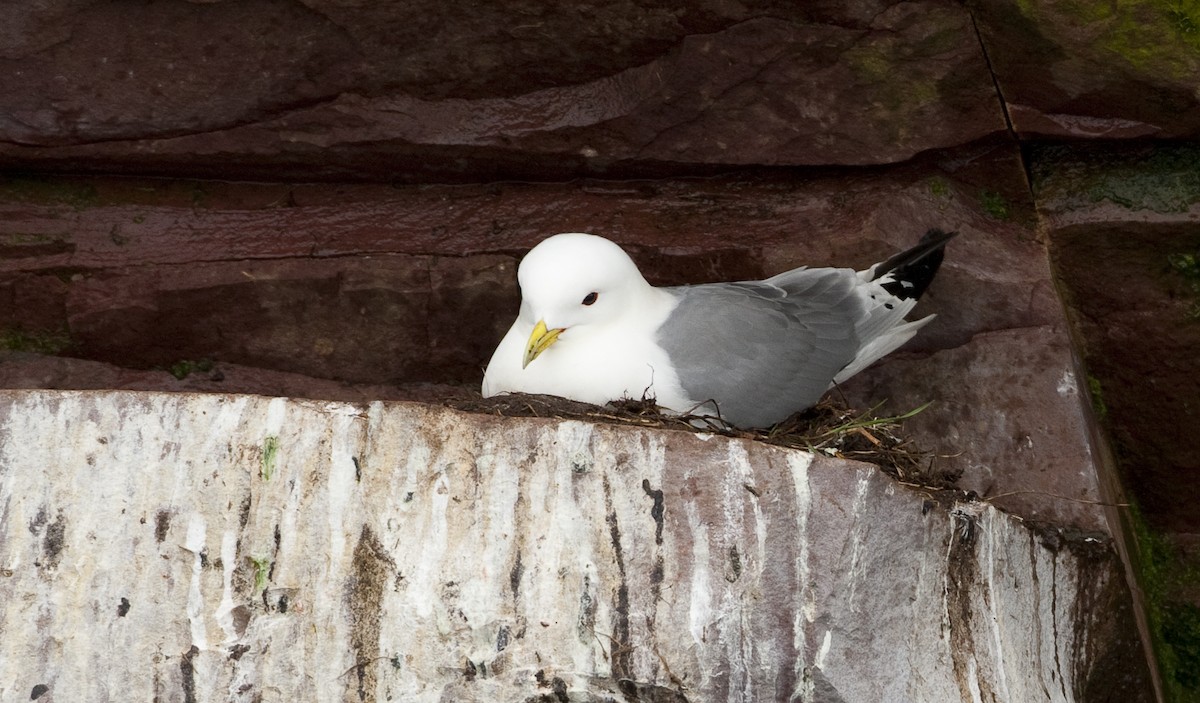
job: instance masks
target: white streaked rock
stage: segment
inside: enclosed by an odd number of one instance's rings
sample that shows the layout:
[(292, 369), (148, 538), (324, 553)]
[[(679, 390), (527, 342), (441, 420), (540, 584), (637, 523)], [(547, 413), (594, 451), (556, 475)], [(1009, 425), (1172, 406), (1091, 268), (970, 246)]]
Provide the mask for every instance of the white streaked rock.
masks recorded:
[(1127, 621), (1128, 596), (1117, 561), (1103, 543), (1050, 549), (1022, 523), (981, 503), (947, 504), (896, 483), (872, 467), (739, 440), (569, 421), (496, 418), (407, 403), (356, 405), (239, 396), (110, 392), (6, 391), (0, 397), (0, 700), (25, 700), (37, 684), (50, 687), (43, 701), (293, 701), (521, 701), (562, 692), (572, 701), (634, 696), (657, 701), (1077, 701), (1105, 675), (1103, 661), (1142, 656)]

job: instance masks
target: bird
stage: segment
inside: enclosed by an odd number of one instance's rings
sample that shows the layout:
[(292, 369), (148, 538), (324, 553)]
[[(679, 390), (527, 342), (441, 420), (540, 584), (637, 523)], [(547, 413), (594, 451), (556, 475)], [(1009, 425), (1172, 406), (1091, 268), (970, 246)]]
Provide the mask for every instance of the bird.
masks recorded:
[(485, 370), (481, 391), (485, 398), (507, 393), (547, 394), (598, 405), (626, 398), (649, 398), (669, 413), (713, 418), (737, 428), (767, 428), (815, 404), (830, 389), (904, 344), (935, 317), (904, 320), (934, 278), (942, 261), (945, 246), (957, 233), (930, 228), (916, 245), (860, 272), (850, 268), (796, 268), (762, 280), (661, 287), (649, 285), (630, 256), (617, 243), (593, 234), (574, 232), (552, 235), (531, 248), (517, 268), (522, 299), (518, 316), (495, 350)]

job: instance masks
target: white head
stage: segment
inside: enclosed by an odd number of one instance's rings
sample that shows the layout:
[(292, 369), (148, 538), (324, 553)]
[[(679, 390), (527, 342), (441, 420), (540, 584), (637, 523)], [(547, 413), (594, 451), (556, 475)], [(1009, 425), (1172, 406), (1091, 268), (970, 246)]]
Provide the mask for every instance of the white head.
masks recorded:
[(523, 259), (518, 270), (518, 278), (522, 293), (521, 317), (531, 324), (537, 324), (526, 351), (525, 366), (556, 341), (559, 335), (572, 328), (596, 329), (620, 319), (625, 310), (636, 309), (639, 298), (651, 289), (632, 260), (619, 246), (604, 238), (584, 233), (565, 233), (552, 236), (535, 246)]

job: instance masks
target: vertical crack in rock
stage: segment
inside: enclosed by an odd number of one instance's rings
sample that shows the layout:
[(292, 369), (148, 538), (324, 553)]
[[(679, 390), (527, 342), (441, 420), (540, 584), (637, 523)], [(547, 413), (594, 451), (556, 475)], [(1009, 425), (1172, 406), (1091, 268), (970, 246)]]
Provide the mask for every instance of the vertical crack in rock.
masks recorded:
[(729, 569), (725, 577), (727, 582), (734, 583), (739, 580), (742, 570), (741, 557), (736, 545), (731, 545), (728, 551), (729, 565)]
[(10, 535), (9, 523), (11, 508), (12, 496), (10, 495), (6, 497), (3, 503), (2, 509), (0, 509), (0, 534), (6, 535)]
[(662, 545), (662, 536), (664, 520), (664, 495), (662, 489), (652, 489), (648, 479), (644, 479), (642, 483), (642, 487), (647, 496), (653, 498), (653, 506), (650, 513), (656, 524), (655, 541), (657, 545)]
[(946, 616), (948, 621), (950, 653), (956, 680), (963, 700), (976, 700), (972, 694), (973, 685), (978, 687), (983, 700), (990, 700), (991, 692), (978, 675), (974, 654), (976, 650), (972, 629), (972, 593), (980, 591), (976, 546), (978, 528), (976, 515), (957, 505), (950, 512), (945, 597)]
[(978, 26), (975, 16), (972, 12), (970, 16), (973, 30), (990, 77), (993, 83), (994, 88), (1006, 125), (1009, 135), (1016, 141), (1017, 137), (1003, 93)]
[(238, 517), (239, 527), (233, 553), (243, 557), (232, 565), (231, 585), (238, 598), (248, 600), (254, 596), (258, 580), (260, 579), (258, 566), (253, 557), (249, 556), (246, 541), (249, 536), (249, 532), (246, 528), (250, 521), (254, 503), (253, 492), (248, 490), (243, 496), (238, 508)]
[(595, 614), (597, 607), (596, 600), (592, 592), (591, 580), (589, 574), (584, 574), (580, 596), (578, 626), (578, 637), (581, 642), (588, 642), (595, 637)]
[[(1008, 133), (1015, 143), (1019, 145), (1021, 141), (1014, 127), (1008, 106), (981, 33), (978, 26), (974, 13), (970, 13), (972, 27), (995, 91)], [(1030, 167), (1023, 150), (1018, 149), (1017, 153), (1021, 163), (1025, 181), (1031, 197), (1035, 197), (1033, 190)]]
[(164, 542), (169, 530), (172, 516), (170, 510), (158, 510), (155, 516), (155, 536), (156, 542), (160, 544)]
[(180, 668), (182, 676), (182, 685), (185, 703), (196, 703), (195, 678), (195, 669), (193, 661), (200, 651), (196, 645), (192, 645), (189, 650), (182, 655), (180, 663)]
[[(1032, 593), (1033, 601), (1032, 612), (1037, 613), (1044, 612), (1042, 601), (1042, 586), (1038, 571), (1038, 561), (1039, 551), (1037, 541), (1032, 530), (1027, 537), (1030, 560), (1029, 566), (1032, 586)], [(1044, 624), (1041, 618), (1033, 619), (1034, 631), (1032, 641), (1040, 647), (1046, 638), (1043, 630)], [(1051, 700), (1052, 697), (1042, 678), (1041, 686), (1046, 700)], [(1058, 659), (1057, 648), (1055, 648), (1055, 662), (1057, 667)], [(1054, 614), (1051, 612), (1051, 620), (1054, 621)], [(1052, 624), (1052, 629), (1057, 627)], [(1057, 642), (1057, 638), (1051, 641)], [(1050, 584), (1051, 588), (1055, 584)]]
[(373, 663), (380, 657), (379, 646), (383, 594), (385, 584), (396, 567), (381, 543), (368, 526), (364, 525), (354, 552), (352, 574), (346, 587), (352, 624), (351, 638), (354, 654), (358, 701), (375, 701), (376, 671)]
[(603, 480), (606, 520), (608, 526), (616, 564), (620, 579), (617, 596), (613, 627), (612, 670), (614, 678), (628, 678), (630, 674), (630, 638), (629, 615), (629, 594), (618, 520), (612, 501), (611, 487), (607, 475)]
[[(1078, 632), (1073, 632), (1072, 643), (1076, 655), (1071, 663), (1072, 677), (1076, 687), (1073, 693), (1080, 695), (1089, 676), (1087, 664), (1095, 662), (1090, 645), (1091, 638), (1083, 635)], [(1082, 578), (1079, 581), (1077, 592), (1071, 608), (1072, 627), (1086, 627), (1088, 619), (1097, 605), (1097, 599), (1093, 589), (1086, 587)]]
[(244, 532), (246, 525), (248, 524), (252, 506), (252, 497), (249, 492), (244, 496), (239, 508), (239, 523), (240, 531)]
[(509, 580), (512, 597), (514, 602), (519, 601), (521, 579), (523, 574), (522, 554), (519, 548), (515, 550), (514, 563), (509, 574)]
[(656, 624), (657, 607), (660, 599), (662, 583), (664, 579), (665, 564), (661, 547), (663, 542), (662, 536), (665, 512), (664, 501), (664, 492), (660, 489), (652, 489), (648, 479), (644, 479), (642, 483), (643, 491), (654, 501), (650, 513), (656, 524), (655, 533), (655, 541), (656, 545), (654, 563), (650, 575), (650, 586), (651, 590), (650, 609), (646, 617), (647, 628), (653, 632)]
[[(273, 536), (273, 548), (271, 557), (265, 575), (265, 579), (261, 584), (263, 594), (264, 604), (266, 604), (266, 583), (274, 583), (274, 574), (275, 568), (278, 562), (278, 558), (281, 542), (281, 531), (278, 523), (274, 525)], [(257, 590), (260, 586), (258, 577), (256, 576), (254, 587)]]
[[(1051, 587), (1051, 619), (1053, 631), (1053, 642), (1059, 642), (1058, 614), (1058, 560), (1057, 556), (1052, 562)], [(1055, 669), (1062, 693), (1065, 699), (1067, 696), (1061, 661), (1057, 645), (1054, 652)]]

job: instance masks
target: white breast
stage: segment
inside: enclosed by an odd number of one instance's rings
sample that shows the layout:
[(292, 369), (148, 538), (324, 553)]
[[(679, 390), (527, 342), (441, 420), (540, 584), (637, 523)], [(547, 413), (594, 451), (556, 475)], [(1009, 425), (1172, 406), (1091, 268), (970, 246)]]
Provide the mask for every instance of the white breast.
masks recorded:
[(676, 303), (672, 297), (664, 295), (653, 305), (662, 311), (658, 314), (637, 316), (633, 319), (603, 326), (582, 325), (568, 329), (560, 335), (557, 342), (522, 369), (521, 364), (525, 348), (535, 323), (519, 317), (494, 353), (485, 374), (482, 390), (485, 398), (507, 392), (548, 394), (600, 405), (624, 397), (636, 399), (652, 396), (660, 406), (680, 412), (690, 409), (694, 403), (685, 394), (666, 354), (654, 341), (654, 333)]

